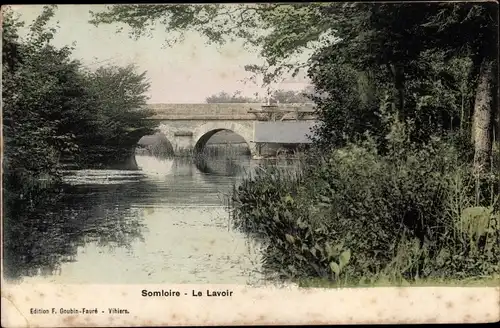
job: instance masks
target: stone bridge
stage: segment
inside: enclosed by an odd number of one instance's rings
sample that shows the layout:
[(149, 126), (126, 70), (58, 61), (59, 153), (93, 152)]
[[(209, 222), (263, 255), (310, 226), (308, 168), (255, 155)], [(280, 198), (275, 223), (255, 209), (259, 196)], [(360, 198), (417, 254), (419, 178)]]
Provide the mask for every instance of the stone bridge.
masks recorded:
[(309, 133), (310, 127), (314, 124), (313, 107), (309, 104), (289, 104), (268, 106), (256, 103), (226, 103), (222, 104), (148, 104), (148, 109), (153, 110), (155, 114), (149, 119), (158, 121), (158, 131), (169, 141), (175, 154), (178, 155), (184, 151), (201, 151), (211, 137), (218, 132), (227, 130), (236, 133), (245, 140), (253, 156), (257, 155), (260, 143), (267, 143), (299, 144), (309, 142), (305, 135)]

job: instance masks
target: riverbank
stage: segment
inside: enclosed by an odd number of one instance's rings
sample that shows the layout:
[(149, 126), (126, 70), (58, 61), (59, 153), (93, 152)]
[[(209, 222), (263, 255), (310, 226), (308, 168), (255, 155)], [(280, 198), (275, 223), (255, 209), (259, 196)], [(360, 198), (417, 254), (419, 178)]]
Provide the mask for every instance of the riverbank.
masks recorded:
[(267, 276), (283, 281), (299, 281), (304, 285), (339, 286), (392, 285), (402, 282), (410, 284), (461, 283), (481, 277), (494, 281), (500, 272), (500, 249), (499, 174), (494, 170), (490, 179), (477, 189), (470, 167), (453, 143), (436, 140), (421, 148), (399, 144), (395, 151), (381, 156), (372, 144), (350, 145), (327, 154), (311, 153), (303, 160), (300, 171), (294, 172), (271, 168), (256, 171), (254, 175), (244, 179), (231, 195), (231, 219), (234, 227), (263, 243), (263, 268)]
[(339, 281), (335, 281), (316, 279), (305, 279), (294, 282), (298, 287), (305, 288), (355, 288), (378, 287), (500, 287), (500, 275), (495, 275), (490, 277), (478, 278), (473, 277), (468, 279), (456, 279), (452, 280), (440, 279), (421, 279), (410, 281), (396, 281), (384, 280), (373, 282), (354, 282), (348, 283)]

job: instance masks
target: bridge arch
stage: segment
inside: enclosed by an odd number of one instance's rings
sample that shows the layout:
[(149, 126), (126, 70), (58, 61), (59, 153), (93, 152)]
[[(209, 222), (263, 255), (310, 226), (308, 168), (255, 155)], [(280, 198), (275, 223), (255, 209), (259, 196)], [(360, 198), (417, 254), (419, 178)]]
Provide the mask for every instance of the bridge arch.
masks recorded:
[(141, 137), (137, 143), (136, 150), (139, 148), (145, 149), (149, 152), (154, 155), (170, 155), (168, 156), (174, 155), (174, 150), (171, 138), (168, 138), (166, 134), (161, 131), (162, 130), (157, 129), (153, 135), (146, 135)]
[(226, 130), (227, 131), (231, 131), (237, 134), (243, 138), (246, 142), (252, 156), (256, 155), (255, 154), (255, 145), (251, 142), (253, 138), (253, 126), (234, 122), (219, 122), (216, 121), (203, 124), (194, 129), (193, 134), (194, 148), (194, 152), (197, 153), (201, 152), (210, 138), (218, 132)]

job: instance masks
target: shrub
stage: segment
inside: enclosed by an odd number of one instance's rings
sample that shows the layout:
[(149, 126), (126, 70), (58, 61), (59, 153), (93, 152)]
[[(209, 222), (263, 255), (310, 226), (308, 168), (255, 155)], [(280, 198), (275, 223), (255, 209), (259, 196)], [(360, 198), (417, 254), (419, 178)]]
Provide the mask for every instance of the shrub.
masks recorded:
[(475, 183), (469, 167), (461, 159), (461, 152), (448, 141), (434, 139), (423, 147), (405, 143), (405, 138), (397, 138), (397, 130), (389, 142), (392, 146), (387, 154), (378, 154), (374, 142), (368, 141), (360, 145), (351, 145), (314, 158), (299, 175), (284, 174), (275, 170), (263, 172), (243, 182), (233, 193), (233, 220), (237, 228), (253, 234), (265, 243), (263, 268), (283, 278), (324, 278), (332, 280), (343, 279), (349, 281), (371, 280), (386, 277), (393, 281), (413, 280), (425, 277), (471, 277), (498, 273), (499, 236), (498, 213), (495, 202), (477, 204)]
[(231, 201), (232, 215), (235, 227), (261, 240), (266, 239), (269, 235), (269, 229), (273, 229), (275, 224), (279, 225), (276, 216), (283, 216), (287, 210), (296, 210), (296, 205), (293, 200), (297, 195), (302, 182), (302, 175), (300, 171), (296, 172), (286, 171), (277, 167), (271, 167), (264, 168), (258, 167), (256, 171), (247, 178), (243, 180), (239, 186), (234, 186), (230, 201)]

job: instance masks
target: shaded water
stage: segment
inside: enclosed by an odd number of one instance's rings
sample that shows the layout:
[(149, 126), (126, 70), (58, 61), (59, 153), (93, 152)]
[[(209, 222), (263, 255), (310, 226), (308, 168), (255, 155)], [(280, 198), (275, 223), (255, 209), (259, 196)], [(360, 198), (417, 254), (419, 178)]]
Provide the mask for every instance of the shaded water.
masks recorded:
[(212, 283), (257, 284), (261, 280), (259, 251), (246, 237), (230, 228), (227, 211), (223, 204), (223, 194), (229, 192), (232, 185), (258, 164), (247, 158), (207, 160), (195, 163), (180, 159), (163, 160), (150, 156), (137, 155), (138, 171), (92, 170), (66, 171), (64, 196), (60, 198), (48, 196), (38, 204), (33, 204), (29, 215), (6, 221), (4, 274), (6, 278), (30, 282), (67, 283)]

